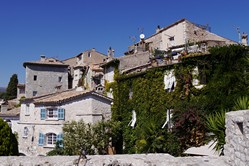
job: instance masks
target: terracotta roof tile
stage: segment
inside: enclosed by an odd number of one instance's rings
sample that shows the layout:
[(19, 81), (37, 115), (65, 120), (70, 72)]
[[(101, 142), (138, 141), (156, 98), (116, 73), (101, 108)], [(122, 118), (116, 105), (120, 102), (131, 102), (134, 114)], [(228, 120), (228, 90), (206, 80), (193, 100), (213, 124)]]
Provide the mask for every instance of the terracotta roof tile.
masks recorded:
[[(52, 104), (61, 103), (63, 102), (72, 100), (78, 98), (78, 97), (91, 94), (97, 96), (104, 98), (108, 100), (112, 101), (112, 99), (96, 92), (87, 90), (81, 91), (83, 90), (70, 89), (72, 90), (69, 90), (61, 92), (51, 94), (35, 98), (33, 98), (33, 102), (36, 104)], [(29, 100), (31, 99), (26, 99)]]

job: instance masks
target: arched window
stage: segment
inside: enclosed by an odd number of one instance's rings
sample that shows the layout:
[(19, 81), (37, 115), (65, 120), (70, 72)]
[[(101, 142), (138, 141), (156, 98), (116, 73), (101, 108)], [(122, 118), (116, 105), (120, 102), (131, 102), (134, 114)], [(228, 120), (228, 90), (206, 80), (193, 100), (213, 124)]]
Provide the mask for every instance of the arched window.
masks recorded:
[(55, 145), (56, 143), (56, 139), (57, 137), (55, 133), (49, 133), (47, 134), (46, 135), (46, 141), (47, 145)]

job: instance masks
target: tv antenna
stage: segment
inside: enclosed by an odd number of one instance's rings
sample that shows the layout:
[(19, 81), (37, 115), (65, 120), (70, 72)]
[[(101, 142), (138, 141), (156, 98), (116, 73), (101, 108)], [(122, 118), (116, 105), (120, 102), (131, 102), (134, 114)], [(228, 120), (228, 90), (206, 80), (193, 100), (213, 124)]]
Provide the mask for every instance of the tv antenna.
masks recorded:
[(144, 32), (144, 28), (138, 28), (138, 30), (140, 34), (139, 38), (140, 36), (140, 40), (143, 40), (145, 37)]
[(142, 34), (144, 33), (144, 28), (138, 28), (139, 33)]
[(136, 42), (136, 37), (134, 36), (130, 36), (129, 37), (132, 41), (134, 45)]

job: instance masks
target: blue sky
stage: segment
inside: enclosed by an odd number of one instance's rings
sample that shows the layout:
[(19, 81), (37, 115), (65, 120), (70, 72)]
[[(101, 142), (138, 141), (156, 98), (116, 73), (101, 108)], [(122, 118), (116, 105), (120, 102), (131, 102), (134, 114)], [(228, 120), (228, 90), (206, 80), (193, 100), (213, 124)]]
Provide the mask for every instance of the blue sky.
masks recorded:
[(240, 26), (240, 31), (249, 33), (249, 24), (248, 20), (249, 12), (249, 1), (245, 0), (208, 0), (204, 1), (194, 0), (103, 0), (0, 0), (0, 53), (1, 57), (0, 66), (0, 86), (7, 86), (10, 78), (14, 74), (18, 74), (19, 83), (25, 83), (25, 69), (22, 64), (27, 61), (34, 61), (39, 59), (41, 54), (50, 57), (54, 57), (63, 60), (74, 56), (86, 50), (93, 48), (105, 54), (110, 46), (115, 49), (115, 56), (121, 56), (126, 51), (128, 46), (133, 43), (129, 36), (134, 36), (138, 39), (140, 34), (139, 29), (143, 29), (146, 37), (151, 36), (155, 31), (157, 25), (164, 27), (181, 19), (185, 18), (192, 22), (211, 26), (212, 32), (227, 38), (238, 41), (238, 36), (236, 28)]

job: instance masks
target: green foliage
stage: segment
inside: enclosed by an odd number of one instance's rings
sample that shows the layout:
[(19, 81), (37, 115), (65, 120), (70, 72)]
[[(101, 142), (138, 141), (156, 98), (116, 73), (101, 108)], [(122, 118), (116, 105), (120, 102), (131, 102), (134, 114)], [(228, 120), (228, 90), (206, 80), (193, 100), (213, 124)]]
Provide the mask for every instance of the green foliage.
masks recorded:
[[(119, 143), (115, 145), (119, 153), (135, 153), (158, 152), (168, 152), (171, 154), (178, 155), (178, 148), (168, 150), (167, 148), (172, 141), (167, 140), (167, 135), (172, 135), (166, 131), (162, 131), (160, 127), (165, 121), (166, 109), (174, 109), (174, 127), (173, 132), (174, 136), (168, 138), (176, 138), (180, 141), (181, 151), (191, 146), (199, 146), (204, 144), (204, 136), (206, 132), (206, 116), (214, 114), (218, 110), (227, 109), (232, 110), (234, 101), (240, 96), (245, 96), (249, 94), (248, 88), (249, 86), (248, 75), (249, 67), (248, 48), (240, 45), (230, 45), (232, 46), (215, 47), (210, 49), (210, 55), (188, 57), (183, 59), (182, 63), (163, 67), (150, 69), (145, 72), (126, 75), (115, 73), (115, 79), (116, 81), (113, 94), (114, 98), (114, 104), (112, 107), (112, 113), (113, 120), (121, 122), (122, 129), (115, 138)], [(169, 69), (174, 69), (177, 82), (175, 90), (169, 93), (164, 90), (164, 75)], [(196, 89), (192, 84), (193, 77), (192, 72), (196, 66), (199, 70), (199, 80), (205, 83), (203, 89)], [(132, 117), (132, 110), (136, 110), (137, 116), (136, 126), (133, 130), (128, 124)]]
[(225, 141), (225, 113), (227, 112), (226, 110), (222, 110), (222, 111), (214, 113), (214, 114), (209, 115), (206, 119), (206, 126), (209, 131), (212, 132), (213, 135), (210, 136), (211, 140), (214, 140), (215, 145), (216, 144), (214, 148), (215, 148), (216, 152), (217, 151), (221, 154), (223, 154)]
[[(114, 91), (114, 104), (112, 108), (114, 120), (121, 121), (122, 125), (122, 131), (117, 139), (121, 139), (115, 149), (120, 149), (117, 153), (138, 153), (161, 152), (170, 153), (174, 155), (179, 155), (179, 147), (176, 141), (174, 145), (177, 145), (177, 146), (170, 147), (170, 139), (176, 139), (166, 131), (162, 130), (161, 128), (164, 123), (166, 119), (166, 114), (167, 108), (171, 108), (173, 103), (175, 93), (169, 93), (165, 92), (164, 87), (164, 77), (165, 69), (155, 69), (145, 73), (145, 74), (139, 77), (134, 77), (130, 78), (119, 76), (119, 80)], [(136, 110), (137, 118), (136, 126), (133, 130), (128, 124), (132, 117), (132, 110)], [(121, 150), (121, 146), (125, 148)], [(119, 143), (122, 141), (124, 144)]]
[(58, 141), (57, 140), (55, 149), (52, 150), (47, 153), (47, 156), (53, 156), (62, 155), (66, 155), (65, 152), (65, 151), (64, 147), (62, 147), (60, 146), (62, 142), (63, 141)]
[(107, 149), (111, 141), (111, 138), (115, 135), (118, 130), (120, 126), (120, 123), (111, 121), (104, 122), (100, 122), (94, 125), (86, 124), (85, 124), (83, 120), (82, 120), (78, 122), (74, 121), (66, 123), (63, 128), (64, 138), (63, 145), (64, 143), (64, 154), (71, 155), (79, 155), (81, 151), (81, 150), (85, 150), (88, 154), (107, 154)]
[(158, 124), (156, 119), (151, 118), (147, 118), (147, 120), (141, 126), (137, 131), (136, 135), (140, 138), (136, 141), (136, 147), (137, 153), (170, 153), (170, 154), (175, 156), (179, 156), (181, 153), (180, 147), (176, 137), (174, 137), (169, 131), (168, 133), (166, 129), (162, 129), (160, 125)]
[(17, 97), (17, 87), (18, 81), (17, 74), (13, 74), (9, 81), (8, 86), (6, 90), (6, 97), (8, 100), (13, 99)]
[(15, 134), (12, 133), (11, 129), (7, 123), (8, 122), (4, 122), (0, 117), (0, 156), (15, 156), (19, 155), (18, 147), (18, 143)]
[(243, 97), (239, 97), (235, 102), (235, 106), (234, 104), (233, 110), (247, 110), (249, 107), (249, 100), (247, 96), (241, 96)]
[(200, 108), (199, 108), (197, 103), (194, 103), (187, 101), (179, 103), (175, 106), (174, 113), (174, 123), (173, 132), (180, 142), (182, 151), (188, 149), (186, 148), (200, 146), (204, 144), (205, 128), (205, 120), (203, 117), (203, 113)]

